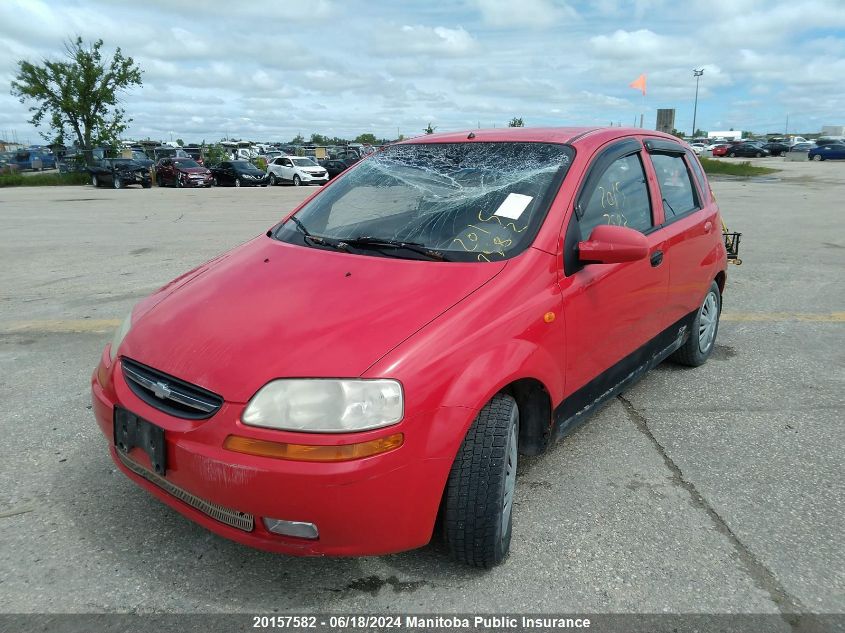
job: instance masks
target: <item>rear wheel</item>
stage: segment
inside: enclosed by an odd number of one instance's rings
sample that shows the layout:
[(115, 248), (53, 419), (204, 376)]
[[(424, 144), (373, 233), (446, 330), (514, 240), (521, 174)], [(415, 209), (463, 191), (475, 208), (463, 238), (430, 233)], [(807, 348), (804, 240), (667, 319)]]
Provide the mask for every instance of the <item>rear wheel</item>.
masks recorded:
[(824, 160), (823, 159), (823, 157), (819, 154), (817, 154), (813, 156), (813, 160), (818, 161)]
[(736, 154), (734, 152), (730, 152), (728, 155), (729, 157), (734, 158), (736, 157)]
[(177, 176), (175, 179), (174, 183), (177, 188), (182, 188), (184, 185), (183, 181), (181, 176)]
[(763, 157), (763, 154), (761, 152), (757, 152), (755, 156), (757, 157), (755, 158), (759, 158)]
[(484, 406), (472, 424), (460, 448), (450, 471), (444, 499), (444, 533), (452, 558), (471, 566), (489, 568), (502, 562), (508, 553), (511, 540), (513, 505), (518, 458), (519, 410), (516, 402), (510, 395), (498, 394)]
[(218, 181), (216, 177), (215, 176), (212, 180), (212, 186), (218, 186)]
[(704, 364), (712, 352), (718, 331), (719, 320), (721, 308), (721, 295), (718, 284), (713, 281), (693, 321), (692, 330), (686, 342), (673, 354), (672, 359), (680, 364), (695, 367)]

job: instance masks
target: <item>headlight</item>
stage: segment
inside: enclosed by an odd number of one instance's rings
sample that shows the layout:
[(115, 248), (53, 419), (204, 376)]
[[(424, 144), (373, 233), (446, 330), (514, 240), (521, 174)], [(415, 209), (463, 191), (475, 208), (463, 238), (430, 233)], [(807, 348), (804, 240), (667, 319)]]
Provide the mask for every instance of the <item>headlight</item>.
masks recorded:
[(399, 422), (403, 416), (403, 394), (401, 384), (394, 380), (285, 379), (268, 382), (250, 401), (242, 417), (243, 424), (284, 430), (331, 433), (362, 431), (391, 425)]
[(114, 362), (117, 355), (118, 348), (130, 330), (132, 325), (131, 318), (132, 316), (131, 311), (116, 330), (111, 343), (110, 354), (111, 361)]

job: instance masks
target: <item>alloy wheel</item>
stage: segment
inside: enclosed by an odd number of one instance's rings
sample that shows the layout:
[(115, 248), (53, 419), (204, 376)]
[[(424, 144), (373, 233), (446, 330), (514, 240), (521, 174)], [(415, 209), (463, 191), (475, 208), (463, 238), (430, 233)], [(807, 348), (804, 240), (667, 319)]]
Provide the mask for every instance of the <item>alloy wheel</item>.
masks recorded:
[(702, 353), (706, 353), (712, 345), (714, 339), (719, 316), (718, 311), (718, 301), (716, 296), (711, 290), (708, 294), (700, 310), (699, 325), (699, 348)]

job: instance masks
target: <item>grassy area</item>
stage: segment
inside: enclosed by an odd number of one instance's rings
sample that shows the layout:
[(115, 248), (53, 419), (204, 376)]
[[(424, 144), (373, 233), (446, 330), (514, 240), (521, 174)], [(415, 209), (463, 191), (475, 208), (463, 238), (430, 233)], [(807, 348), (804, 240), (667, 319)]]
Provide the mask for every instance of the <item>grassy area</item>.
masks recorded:
[(780, 170), (771, 168), (751, 165), (749, 161), (737, 162), (720, 161), (702, 157), (700, 161), (705, 171), (709, 175), (718, 174), (745, 177), (759, 176), (773, 173)]
[(53, 172), (51, 173), (41, 173), (29, 175), (15, 174), (0, 174), (0, 188), (4, 187), (25, 186), (47, 186), (70, 185), (82, 185), (90, 182), (90, 175), (87, 173), (61, 173)]

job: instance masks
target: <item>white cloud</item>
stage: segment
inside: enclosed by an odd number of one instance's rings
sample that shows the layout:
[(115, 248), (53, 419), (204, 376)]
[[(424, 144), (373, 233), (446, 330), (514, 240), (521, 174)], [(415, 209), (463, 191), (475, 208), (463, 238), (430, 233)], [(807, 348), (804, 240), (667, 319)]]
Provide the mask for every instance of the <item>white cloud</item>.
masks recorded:
[(468, 55), (476, 51), (478, 47), (477, 41), (463, 27), (449, 28), (441, 26), (431, 27), (419, 25), (405, 25), (400, 27), (391, 26), (381, 29), (375, 37), (375, 52), (385, 56), (429, 55), (450, 57)]
[(485, 24), (499, 28), (517, 28), (521, 27), (542, 28), (552, 27), (563, 19), (571, 20), (577, 18), (577, 12), (566, 3), (556, 0), (520, 0), (516, 3), (512, 0), (471, 0), (470, 4), (479, 11)]
[[(129, 135), (167, 139), (171, 130), (187, 141), (232, 136), (286, 141), (299, 132), (355, 136), (367, 130), (384, 137), (418, 134), (429, 121), (442, 130), (503, 124), (519, 115), (530, 125), (630, 123), (643, 108), (650, 123), (656, 107), (676, 107), (678, 127), (691, 125), (694, 92), (693, 67), (706, 69), (700, 84), (697, 124), (758, 130), (790, 113), (790, 127), (838, 122), (845, 110), (845, 0), (712, 0), (683, 3), (672, 0), (600, 0), (576, 3), (559, 0), (463, 0), (453, 3), (398, 3), (385, 0), (308, 0), (232, 4), (214, 0), (199, 5), (171, 0), (0, 0), (0, 92), (0, 137), (15, 130), (20, 138), (40, 138), (27, 122), (30, 114), (7, 90), (19, 60), (61, 56), (64, 43), (78, 33), (87, 41), (103, 37), (107, 54), (118, 45), (142, 66), (144, 85), (123, 95), (122, 104), (133, 121)], [(649, 77), (645, 103), (627, 84), (644, 71)]]

